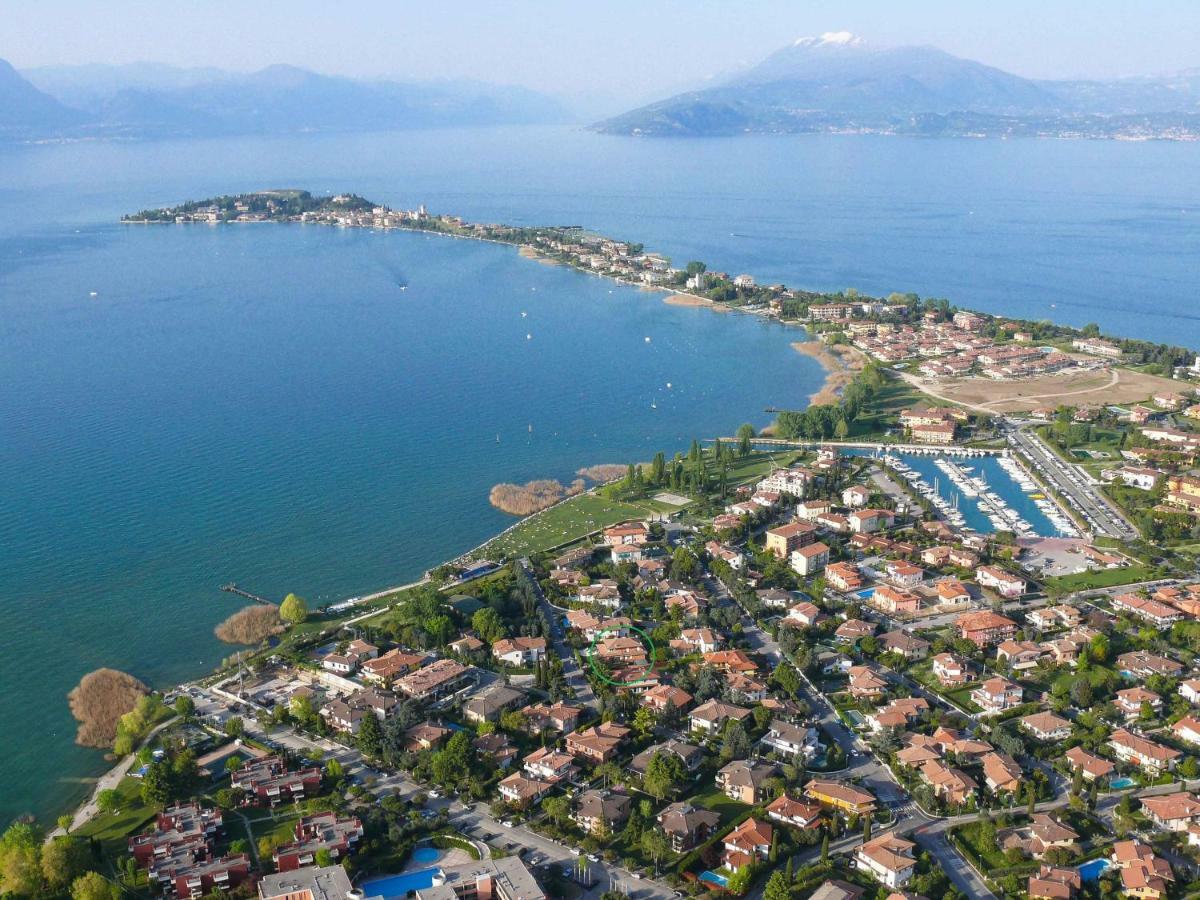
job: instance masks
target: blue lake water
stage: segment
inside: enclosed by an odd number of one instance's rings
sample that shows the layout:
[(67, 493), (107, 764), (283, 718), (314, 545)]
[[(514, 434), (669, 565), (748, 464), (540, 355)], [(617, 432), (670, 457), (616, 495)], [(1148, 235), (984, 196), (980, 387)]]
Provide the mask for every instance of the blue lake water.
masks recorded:
[(511, 248), (431, 237), (309, 227), (122, 227), (114, 222), (125, 211), (220, 193), (278, 186), (354, 191), (396, 206), (426, 205), (480, 220), (585, 225), (688, 259), (806, 287), (914, 290), (979, 308), (1102, 326), (1142, 337), (1200, 344), (1200, 318), (1194, 309), (1200, 229), (1200, 149), (1194, 145), (802, 137), (643, 142), (556, 128), (0, 148), (0, 612), (0, 731), (23, 736), (8, 758), (0, 821), (31, 810), (45, 818), (80, 798), (104, 763), (97, 752), (74, 747), (64, 696), (82, 673), (105, 664), (128, 669), (158, 687), (199, 674), (229, 651), (212, 639), (212, 627), (238, 606), (215, 588), (231, 578), (270, 596), (294, 589), (320, 603), (407, 580), (512, 521), (486, 504), (487, 489), (498, 480), (572, 476), (577, 466), (634, 459), (766, 417), (765, 406), (800, 406), (821, 381), (817, 365), (787, 347), (796, 334), (756, 318), (666, 306), (655, 295), (519, 258)]

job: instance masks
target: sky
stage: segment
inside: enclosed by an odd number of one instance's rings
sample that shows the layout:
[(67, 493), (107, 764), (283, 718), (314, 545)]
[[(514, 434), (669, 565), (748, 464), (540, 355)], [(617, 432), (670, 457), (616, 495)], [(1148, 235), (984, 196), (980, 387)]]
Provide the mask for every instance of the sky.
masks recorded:
[(997, 0), (605, 0), (592, 4), (547, 0), (171, 0), (0, 0), (0, 56), (19, 68), (56, 64), (154, 62), (249, 71), (273, 63), (289, 63), (329, 74), (406, 79), (459, 78), (523, 85), (559, 95), (614, 103), (643, 101), (701, 85), (708, 79), (757, 60), (798, 37), (846, 29), (880, 45), (928, 44), (1029, 77), (1069, 78), (1161, 73), (1200, 66), (1200, 0)]

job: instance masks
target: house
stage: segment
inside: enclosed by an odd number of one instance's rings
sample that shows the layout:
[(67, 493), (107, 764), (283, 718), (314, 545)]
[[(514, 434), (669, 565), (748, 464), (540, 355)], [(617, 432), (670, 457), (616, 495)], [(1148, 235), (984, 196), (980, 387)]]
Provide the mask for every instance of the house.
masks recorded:
[(426, 657), (420, 654), (410, 653), (397, 648), (376, 657), (365, 660), (360, 667), (360, 673), (362, 678), (367, 681), (383, 684), (417, 669), (424, 664)]
[(698, 652), (706, 654), (715, 652), (719, 648), (721, 640), (710, 628), (705, 627), (701, 628), (687, 628), (682, 630), (679, 639), (671, 642), (672, 648), (678, 643), (685, 652)]
[(1114, 764), (1079, 747), (1075, 747), (1066, 751), (1064, 757), (1068, 762), (1072, 770), (1081, 770), (1086, 781), (1106, 780), (1117, 770)]
[(765, 810), (768, 817), (778, 822), (798, 828), (803, 829), (814, 827), (821, 823), (822, 807), (818, 804), (794, 800), (784, 793), (768, 804)]
[(677, 802), (670, 805), (660, 812), (657, 819), (659, 825), (667, 836), (674, 852), (683, 853), (706, 841), (720, 825), (720, 815), (713, 811), (695, 807), (685, 802)]
[(289, 771), (281, 756), (268, 756), (248, 761), (231, 774), (231, 787), (243, 791), (247, 803), (255, 802), (273, 806), (281, 802), (299, 800), (320, 790), (322, 779), (321, 768), (312, 767)]
[(825, 573), (826, 582), (836, 590), (844, 593), (860, 589), (864, 583), (857, 566), (850, 562), (840, 562), (826, 566)]
[[(839, 879), (832, 879), (824, 882), (810, 895), (809, 900), (862, 900), (866, 893), (865, 889)], [(887, 900), (894, 900), (894, 896), (888, 896)]]
[(792, 607), (783, 621), (789, 624), (795, 623), (802, 627), (810, 627), (816, 624), (821, 615), (820, 609), (814, 604), (810, 602), (801, 602)]
[(940, 606), (955, 607), (967, 604), (971, 601), (971, 594), (964, 584), (956, 579), (949, 578), (938, 581), (934, 586), (935, 594)]
[(773, 763), (754, 761), (736, 760), (727, 764), (716, 773), (715, 784), (731, 799), (754, 806), (765, 798), (765, 785), (768, 780), (779, 776), (780, 768)]
[(1117, 657), (1116, 662), (1118, 670), (1123, 676), (1144, 679), (1154, 675), (1163, 675), (1173, 678), (1179, 677), (1183, 672), (1183, 666), (1176, 661), (1144, 651), (1139, 650), (1128, 652)]
[(843, 505), (852, 509), (865, 507), (869, 501), (872, 493), (864, 486), (860, 485), (854, 485), (843, 490), (842, 495), (842, 501)]
[(1023, 695), (1022, 687), (1001, 677), (992, 677), (983, 682), (980, 686), (971, 691), (970, 696), (973, 702), (981, 708), (981, 715), (994, 715), (1020, 705)]
[(566, 742), (567, 752), (594, 762), (605, 762), (614, 757), (619, 747), (630, 733), (630, 729), (612, 722), (606, 722), (597, 726), (567, 735)]
[(1117, 729), (1110, 737), (1108, 744), (1119, 761), (1139, 767), (1156, 776), (1164, 771), (1173, 770), (1178, 758), (1182, 756), (1180, 752), (1123, 729)]
[(876, 586), (868, 602), (870, 606), (890, 615), (913, 615), (919, 611), (922, 601), (921, 596), (915, 592), (896, 588), (889, 585), (882, 584)]
[(881, 509), (861, 509), (850, 512), (847, 517), (851, 528), (858, 533), (871, 533), (890, 527), (895, 518), (895, 514), (891, 510)]
[(358, 818), (342, 818), (332, 811), (309, 816), (302, 816), (293, 828), (293, 841), (277, 847), (271, 857), (277, 872), (291, 872), (314, 864), (317, 853), (325, 850), (333, 860), (340, 860), (349, 855), (363, 836), (363, 825)]
[(722, 650), (704, 654), (703, 659), (704, 664), (713, 668), (720, 672), (740, 672), (744, 674), (752, 674), (758, 671), (758, 665), (741, 650)]
[(1021, 788), (1024, 777), (1021, 768), (1011, 756), (997, 751), (984, 754), (981, 760), (985, 784), (993, 794), (1017, 794)]
[(1171, 727), (1172, 733), (1177, 739), (1189, 744), (1200, 745), (1200, 721), (1194, 716), (1188, 715), (1175, 722)]
[(772, 751), (786, 756), (808, 760), (815, 756), (819, 749), (818, 732), (814, 728), (789, 723), (775, 718), (770, 724), (766, 733), (761, 740), (762, 745)]
[(701, 732), (708, 734), (718, 734), (722, 732), (727, 721), (732, 720), (743, 722), (751, 716), (751, 710), (715, 700), (710, 700), (692, 711), (689, 718), (689, 726), (692, 731)]
[(1088, 337), (1072, 340), (1072, 347), (1079, 352), (1110, 358), (1119, 358), (1122, 354), (1120, 348), (1109, 342), (1097, 337)]
[(331, 652), (322, 657), (321, 664), (323, 669), (341, 675), (348, 675), (353, 673), (357, 670), (361, 660), (358, 655), (350, 652), (343, 653)]
[(894, 584), (909, 587), (917, 587), (924, 579), (924, 570), (917, 566), (903, 560), (888, 560), (885, 565), (886, 577)]
[(1043, 648), (1036, 643), (1028, 641), (1019, 641), (1010, 639), (1001, 642), (997, 647), (996, 656), (998, 661), (1006, 662), (1011, 670), (1018, 672), (1037, 667), (1044, 653)]
[(472, 670), (454, 660), (443, 658), (403, 677), (394, 683), (394, 687), (401, 692), (415, 699), (430, 700), (443, 696), (456, 688), (471, 675)]
[(803, 576), (812, 576), (824, 569), (829, 560), (830, 554), (830, 548), (822, 542), (815, 542), (801, 547), (791, 552), (789, 559), (790, 566), (794, 571)]
[(635, 638), (614, 636), (600, 641), (594, 646), (593, 652), (596, 657), (606, 663), (617, 667), (634, 666), (645, 666), (647, 662), (647, 650), (642, 641)]
[(929, 642), (914, 636), (903, 630), (894, 630), (880, 635), (878, 639), (880, 644), (886, 652), (896, 653), (908, 660), (921, 660), (927, 656), (931, 646)]
[(630, 795), (615, 791), (590, 790), (581, 794), (576, 804), (573, 819), (584, 833), (602, 836), (617, 831), (629, 817), (631, 805)]
[(649, 528), (644, 522), (626, 522), (604, 529), (602, 540), (606, 546), (611, 546), (627, 544), (644, 544), (649, 540), (650, 534)]
[(774, 837), (773, 826), (752, 817), (747, 819), (724, 838), (722, 860), (725, 867), (734, 872), (754, 863), (764, 861), (768, 858)]
[(452, 734), (452, 730), (433, 722), (426, 721), (411, 727), (405, 731), (406, 742), (406, 749), (410, 752), (418, 752), (431, 750), (436, 748)]
[(955, 626), (960, 636), (974, 643), (981, 648), (1012, 638), (1017, 630), (1017, 622), (995, 612), (984, 610), (964, 614), (955, 619)]
[(920, 767), (921, 778), (932, 788), (934, 795), (953, 806), (962, 806), (974, 797), (978, 790), (978, 786), (974, 780), (961, 769), (945, 765), (941, 760), (929, 760)]
[(867, 716), (867, 721), (872, 731), (879, 732), (889, 728), (899, 731), (907, 727), (912, 721), (921, 717), (929, 708), (929, 704), (924, 698), (918, 697), (894, 699), (886, 706)]
[(630, 764), (630, 770), (644, 776), (653, 757), (660, 753), (673, 755), (681, 761), (687, 771), (694, 772), (702, 765), (706, 757), (705, 751), (695, 745), (674, 739), (669, 739), (662, 743), (653, 745), (635, 756)]
[(941, 684), (946, 687), (957, 686), (967, 683), (970, 679), (967, 668), (965, 663), (949, 653), (941, 653), (932, 658), (932, 672)]
[(462, 654), (474, 652), (481, 649), (485, 646), (484, 642), (471, 635), (466, 635), (447, 645), (449, 650), (453, 652)]
[(917, 863), (912, 854), (915, 844), (896, 836), (894, 832), (887, 832), (864, 843), (856, 850), (855, 859), (858, 869), (869, 873), (886, 886), (892, 888), (902, 887), (912, 876)]
[(857, 699), (875, 699), (879, 697), (887, 690), (888, 684), (884, 678), (866, 666), (851, 666), (849, 673), (849, 693)]
[(1177, 832), (1188, 831), (1192, 825), (1200, 824), (1200, 799), (1193, 793), (1182, 791), (1171, 794), (1140, 798), (1142, 809), (1157, 828), (1164, 831)]
[(1036, 874), (1030, 875), (1027, 886), (1027, 894), (1031, 900), (1071, 900), (1082, 887), (1082, 877), (1078, 869), (1058, 867), (1042, 864)]
[(814, 522), (818, 520), (820, 516), (829, 513), (832, 509), (830, 503), (826, 500), (808, 500), (797, 503), (795, 510), (796, 516), (802, 520)]
[(797, 592), (792, 592), (774, 588), (756, 590), (755, 593), (759, 603), (766, 608), (783, 609), (787, 608), (795, 603), (801, 595)]
[(1178, 609), (1151, 599), (1146, 598), (1136, 594), (1128, 593), (1114, 596), (1111, 602), (1114, 610), (1119, 613), (1124, 612), (1149, 622), (1157, 627), (1162, 628), (1182, 620), (1184, 616)]
[(645, 692), (642, 696), (642, 703), (659, 714), (672, 710), (684, 709), (692, 703), (693, 699), (692, 695), (677, 687), (667, 684), (659, 684)]
[(854, 644), (861, 638), (874, 635), (876, 626), (872, 623), (856, 619), (848, 619), (835, 630), (835, 637), (840, 643)]
[(1071, 733), (1071, 723), (1067, 720), (1050, 712), (1046, 711), (1021, 718), (1020, 723), (1022, 728), (1037, 740), (1044, 742), (1068, 739)]
[(815, 541), (816, 526), (805, 522), (794, 522), (768, 530), (765, 535), (765, 550), (774, 553), (779, 559), (789, 559), (792, 552)]
[(1128, 896), (1156, 900), (1166, 897), (1169, 889), (1168, 882), (1175, 880), (1169, 863), (1155, 854), (1151, 847), (1134, 838), (1113, 844), (1110, 860), (1120, 873), (1123, 892)]
[(1039, 860), (1050, 849), (1057, 848), (1076, 850), (1080, 835), (1052, 815), (1041, 813), (1034, 813), (1029, 824), (1005, 831), (999, 838), (1001, 847), (1006, 850), (1011, 849), (1018, 849)]
[(805, 787), (804, 795), (825, 807), (833, 808), (846, 813), (859, 816), (874, 812), (876, 805), (875, 797), (868, 791), (843, 782), (812, 779)]
[(526, 775), (533, 779), (554, 784), (571, 777), (578, 771), (574, 757), (570, 754), (557, 750), (552, 747), (541, 747), (524, 757), (522, 768)]
[(580, 587), (576, 595), (578, 602), (595, 604), (611, 609), (618, 609), (624, 603), (618, 583), (612, 579), (601, 579), (591, 584)]
[(614, 564), (629, 563), (635, 563), (640, 561), (645, 558), (646, 548), (641, 544), (623, 543), (611, 546), (610, 551), (610, 559)]
[(547, 643), (544, 637), (517, 637), (498, 640), (492, 646), (492, 653), (495, 658), (509, 665), (520, 667), (531, 665), (545, 658)]
[(525, 707), (520, 711), (526, 718), (528, 730), (532, 733), (536, 733), (546, 730), (553, 730), (564, 734), (575, 730), (584, 711), (582, 707), (576, 707), (561, 703), (550, 705), (544, 703)]
[(500, 714), (513, 708), (525, 699), (525, 692), (499, 682), (495, 682), (486, 689), (468, 699), (462, 706), (464, 718), (473, 723), (493, 722), (499, 719)]
[(980, 585), (992, 589), (1005, 598), (1013, 598), (1021, 596), (1026, 590), (1026, 581), (1020, 577), (994, 566), (981, 566), (976, 569), (976, 579)]
[(723, 677), (727, 686), (730, 699), (737, 703), (757, 703), (765, 699), (768, 693), (767, 685), (763, 682), (739, 672), (726, 672)]
[(1150, 711), (1155, 715), (1162, 710), (1162, 697), (1154, 692), (1138, 686), (1116, 692), (1115, 706), (1128, 718), (1135, 718), (1141, 715), (1143, 708), (1143, 704), (1147, 704)]
[(919, 442), (942, 445), (947, 445), (953, 443), (958, 428), (952, 421), (938, 424), (917, 425), (912, 427), (911, 432), (913, 439)]
[(1200, 704), (1200, 679), (1189, 679), (1182, 682), (1178, 689), (1179, 694), (1190, 703), (1194, 705)]
[(530, 778), (520, 772), (516, 772), (501, 780), (498, 785), (498, 792), (504, 800), (516, 806), (525, 807), (539, 799), (552, 789), (553, 785), (549, 783)]
[(472, 744), (484, 764), (500, 769), (506, 769), (512, 764), (518, 753), (517, 748), (508, 736), (498, 731), (473, 738)]

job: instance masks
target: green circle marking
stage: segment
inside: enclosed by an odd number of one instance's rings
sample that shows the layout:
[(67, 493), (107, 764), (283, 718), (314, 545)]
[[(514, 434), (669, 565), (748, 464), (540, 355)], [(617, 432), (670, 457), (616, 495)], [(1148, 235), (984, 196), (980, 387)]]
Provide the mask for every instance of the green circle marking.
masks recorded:
[[(611, 625), (598, 629), (591, 642), (588, 649), (589, 666), (594, 674), (605, 683), (616, 686), (635, 686), (648, 680), (649, 673), (653, 671), (655, 663), (655, 646), (651, 638), (644, 630), (632, 625), (627, 626)], [(607, 676), (597, 668), (596, 663), (595, 649), (598, 642), (605, 633), (619, 630), (622, 628), (627, 628), (638, 635), (649, 648), (648, 662), (644, 670), (634, 679), (630, 681), (618, 681)]]

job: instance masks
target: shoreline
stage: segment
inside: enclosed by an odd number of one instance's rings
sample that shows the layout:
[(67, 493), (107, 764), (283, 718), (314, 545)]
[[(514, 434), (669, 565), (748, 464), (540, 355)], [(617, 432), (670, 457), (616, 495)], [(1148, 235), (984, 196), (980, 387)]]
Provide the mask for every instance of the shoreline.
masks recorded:
[(791, 342), (791, 346), (793, 350), (818, 362), (825, 369), (826, 376), (821, 388), (809, 396), (809, 406), (835, 405), (841, 398), (842, 392), (858, 372), (862, 370), (865, 364), (864, 354), (848, 345), (829, 345), (817, 340)]

